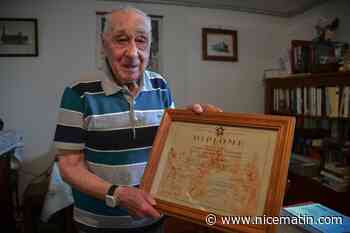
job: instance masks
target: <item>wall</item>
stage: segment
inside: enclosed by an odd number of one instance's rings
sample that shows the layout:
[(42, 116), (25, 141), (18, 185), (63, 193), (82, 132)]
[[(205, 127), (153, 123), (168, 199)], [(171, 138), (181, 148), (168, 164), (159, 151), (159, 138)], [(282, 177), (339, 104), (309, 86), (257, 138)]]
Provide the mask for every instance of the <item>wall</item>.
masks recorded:
[[(263, 112), (263, 84), (261, 80), (263, 69), (274, 65), (282, 49), (283, 33), (281, 33), (287, 20), (282, 18), (222, 10), (213, 10), (200, 8), (147, 4), (132, 4), (150, 14), (164, 15), (163, 35), (164, 39), (163, 48), (164, 74), (171, 84), (177, 104), (181, 106), (195, 102), (209, 102), (220, 106), (227, 111), (258, 112)], [(202, 61), (201, 56), (202, 49), (201, 40), (201, 31), (202, 27), (209, 27), (238, 30), (238, 45), (239, 61), (234, 63), (228, 62)], [(96, 9), (103, 11), (112, 9), (122, 5), (128, 5), (125, 3), (99, 1)]]
[[(284, 34), (280, 33), (285, 23), (285, 19), (266, 16), (226, 11), (220, 11), (204, 9), (190, 16), (191, 37), (190, 41), (192, 50), (189, 56), (188, 86), (187, 93), (194, 93), (187, 98), (193, 101), (197, 101), (212, 102), (222, 107), (227, 111), (252, 112), (263, 112), (263, 88), (262, 75), (264, 69), (275, 67), (278, 58), (283, 50)], [(238, 62), (232, 63), (205, 61), (201, 60), (201, 43), (200, 45), (201, 37), (200, 30), (204, 27), (225, 28), (238, 30)]]
[[(286, 20), (281, 18), (236, 12), (175, 6), (134, 4), (148, 13), (164, 16), (163, 37), (163, 65), (164, 74), (170, 82), (178, 107), (194, 102), (209, 102), (222, 107), (227, 111), (259, 112), (263, 111), (263, 88), (261, 78), (263, 69), (273, 64), (279, 54), (282, 44), (281, 31)], [(95, 50), (95, 10), (109, 10), (122, 4), (116, 2), (74, 1), (19, 1), (1, 1), (0, 10), (0, 15), (4, 17), (22, 17), (37, 18), (39, 23), (39, 57), (19, 58), (0, 58), (0, 116), (4, 119), (7, 129), (15, 129), (23, 132), (25, 144), (25, 169), (35, 173), (42, 171), (51, 161), (53, 155), (47, 155), (52, 141), (59, 102), (64, 86), (70, 82), (78, 78), (82, 71), (92, 71), (95, 66), (94, 54)], [(201, 27), (214, 27), (238, 30), (239, 61), (235, 63), (201, 61)]]
[(350, 1), (346, 0), (332, 0), (325, 3), (301, 15), (294, 17), (288, 21), (287, 32), (287, 36), (288, 40), (285, 42), (289, 43), (289, 41), (294, 39), (307, 40), (311, 40), (316, 37), (316, 32), (314, 27), (317, 23), (319, 18), (322, 17), (328, 18), (335, 17), (339, 17), (340, 21), (336, 36), (336, 40), (341, 41), (345, 41), (350, 42), (350, 32), (348, 23), (350, 22)]
[(1, 0), (0, 5), (0, 17), (25, 17), (38, 19), (39, 39), (39, 57), (0, 57), (0, 117), (4, 120), (6, 129), (14, 129), (23, 132), (25, 145), (23, 170), (26, 173), (21, 173), (21, 177), (25, 179), (23, 183), (33, 178), (32, 173), (39, 174), (48, 167), (52, 159), (52, 155), (49, 152), (53, 136), (60, 98), (64, 86), (79, 76), (82, 70), (90, 69), (94, 67), (95, 18), (94, 13), (95, 1), (91, 0), (71, 1), (67, 0), (61, 1), (53, 1), (39, 0), (35, 1), (15, 0)]
[[(349, 31), (344, 29), (345, 22), (349, 22), (345, 9), (349, 3), (347, 0), (328, 3), (295, 18), (289, 19), (230, 11), (148, 4), (132, 4), (150, 14), (164, 16), (163, 33), (163, 65), (164, 75), (170, 82), (178, 107), (194, 102), (209, 102), (220, 106), (227, 111), (252, 112), (263, 112), (263, 86), (262, 77), (263, 69), (276, 67), (278, 57), (282, 55), (283, 51), (291, 38), (295, 38), (308, 39), (318, 16), (324, 13), (338, 13), (341, 18), (341, 27), (338, 38), (349, 38)], [(46, 0), (30, 1), (9, 0), (0, 2), (0, 16), (5, 17), (33, 17), (39, 19), (39, 57), (19, 58), (0, 58), (0, 116), (5, 120), (6, 128), (20, 130), (24, 133), (26, 162), (24, 168), (34, 173), (40, 173), (50, 162), (53, 157), (47, 155), (52, 141), (59, 102), (64, 86), (78, 78), (83, 71), (92, 71), (95, 66), (95, 11), (108, 11), (126, 3), (88, 0), (73, 1), (65, 0), (58, 1)], [(238, 63), (206, 61), (201, 60), (201, 30), (204, 26), (238, 30)]]

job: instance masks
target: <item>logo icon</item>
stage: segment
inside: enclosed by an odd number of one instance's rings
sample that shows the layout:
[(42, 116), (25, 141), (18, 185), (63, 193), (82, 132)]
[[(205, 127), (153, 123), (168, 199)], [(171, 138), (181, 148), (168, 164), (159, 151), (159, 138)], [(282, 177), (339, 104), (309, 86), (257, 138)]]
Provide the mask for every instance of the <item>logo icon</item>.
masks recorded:
[(224, 132), (224, 128), (221, 126), (217, 128), (216, 129), (216, 135), (219, 136), (223, 136)]
[(217, 221), (216, 217), (217, 216), (211, 213), (209, 213), (206, 217), (206, 224), (210, 226), (215, 225), (216, 221)]

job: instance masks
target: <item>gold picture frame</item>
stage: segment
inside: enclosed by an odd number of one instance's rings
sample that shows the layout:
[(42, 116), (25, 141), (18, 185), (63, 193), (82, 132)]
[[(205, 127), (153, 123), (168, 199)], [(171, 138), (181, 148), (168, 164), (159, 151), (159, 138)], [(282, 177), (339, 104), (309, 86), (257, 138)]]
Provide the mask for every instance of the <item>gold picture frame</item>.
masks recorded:
[[(219, 220), (223, 216), (278, 216), (282, 205), (287, 177), (288, 167), (294, 131), (295, 121), (293, 117), (264, 115), (260, 114), (218, 113), (210, 113), (196, 114), (187, 110), (166, 110), (156, 136), (142, 182), (141, 188), (152, 195), (157, 202), (156, 208), (163, 213), (172, 216), (225, 231), (231, 231), (257, 233), (270, 233), (276, 231), (276, 225), (260, 224), (225, 224)], [(208, 222), (208, 216), (215, 217), (216, 222)]]

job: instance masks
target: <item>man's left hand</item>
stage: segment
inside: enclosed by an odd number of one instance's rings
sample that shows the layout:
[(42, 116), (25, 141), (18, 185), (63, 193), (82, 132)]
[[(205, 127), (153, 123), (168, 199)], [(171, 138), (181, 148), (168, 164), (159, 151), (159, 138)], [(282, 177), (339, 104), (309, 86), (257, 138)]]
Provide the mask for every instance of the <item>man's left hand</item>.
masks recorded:
[(224, 111), (220, 108), (216, 106), (209, 104), (194, 104), (189, 106), (185, 109), (191, 110), (195, 113), (199, 114), (205, 112), (222, 112)]

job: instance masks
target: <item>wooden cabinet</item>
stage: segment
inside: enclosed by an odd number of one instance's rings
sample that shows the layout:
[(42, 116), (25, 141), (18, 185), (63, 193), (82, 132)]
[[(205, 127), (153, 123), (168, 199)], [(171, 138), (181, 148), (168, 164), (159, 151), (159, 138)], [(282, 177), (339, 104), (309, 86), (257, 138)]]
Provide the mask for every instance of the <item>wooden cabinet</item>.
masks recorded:
[[(280, 78), (269, 78), (264, 80), (265, 86), (265, 114), (287, 115), (296, 116), (296, 126), (293, 150), (299, 150), (297, 144), (301, 139), (310, 140), (319, 139), (322, 143), (325, 137), (335, 139), (337, 144), (348, 143), (350, 140), (350, 102), (350, 72), (339, 72), (335, 73), (309, 74)], [(347, 215), (350, 215), (350, 203), (348, 199), (350, 196), (349, 188), (347, 191), (337, 192), (312, 178), (295, 175), (290, 173), (289, 175), (290, 185), (285, 197), (285, 205), (308, 201), (312, 201), (321, 203)], [(328, 152), (328, 149), (321, 145), (319, 150), (321, 167), (320, 170), (324, 168), (325, 156)], [(340, 150), (346, 161), (350, 161), (349, 153)], [(297, 152), (302, 154), (309, 153), (305, 148)], [(335, 99), (331, 99), (331, 91), (334, 91)], [(310, 128), (306, 123), (313, 125)], [(348, 96), (345, 98), (346, 92)]]

